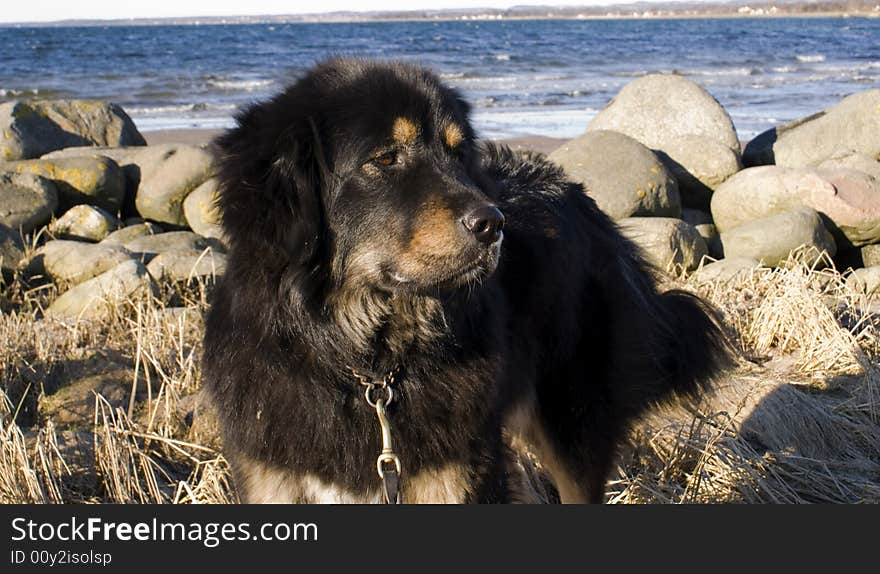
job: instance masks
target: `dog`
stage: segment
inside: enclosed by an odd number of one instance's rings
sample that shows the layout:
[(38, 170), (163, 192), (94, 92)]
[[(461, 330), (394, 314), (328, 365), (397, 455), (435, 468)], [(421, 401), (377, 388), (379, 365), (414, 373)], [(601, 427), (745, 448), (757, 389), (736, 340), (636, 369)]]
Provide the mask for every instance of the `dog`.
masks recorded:
[(551, 476), (562, 503), (602, 503), (606, 481), (632, 423), (649, 408), (671, 398), (700, 395), (730, 361), (730, 351), (715, 311), (697, 297), (684, 291), (659, 292), (653, 271), (584, 190), (542, 155), (515, 151), (477, 140), (464, 98), (430, 71), (407, 63), (338, 58), (319, 63), (280, 94), (238, 112), (235, 126), (216, 138), (218, 207), (228, 247), (228, 268), (217, 286), (206, 321), (203, 364), (205, 387), (220, 419), (225, 450), (242, 500), (251, 503), (501, 503), (521, 501), (507, 436), (523, 439)]

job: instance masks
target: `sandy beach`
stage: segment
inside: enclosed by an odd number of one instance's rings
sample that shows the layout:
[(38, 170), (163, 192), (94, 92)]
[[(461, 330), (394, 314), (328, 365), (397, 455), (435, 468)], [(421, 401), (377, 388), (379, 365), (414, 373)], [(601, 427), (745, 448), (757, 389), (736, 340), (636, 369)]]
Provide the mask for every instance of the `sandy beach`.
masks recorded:
[[(222, 130), (210, 129), (177, 129), (173, 130), (162, 130), (141, 132), (149, 145), (169, 143), (176, 143), (192, 145), (205, 145), (222, 132)], [(550, 153), (565, 141), (565, 139), (534, 135), (530, 136), (503, 139), (499, 141), (516, 150), (529, 150), (544, 153)]]

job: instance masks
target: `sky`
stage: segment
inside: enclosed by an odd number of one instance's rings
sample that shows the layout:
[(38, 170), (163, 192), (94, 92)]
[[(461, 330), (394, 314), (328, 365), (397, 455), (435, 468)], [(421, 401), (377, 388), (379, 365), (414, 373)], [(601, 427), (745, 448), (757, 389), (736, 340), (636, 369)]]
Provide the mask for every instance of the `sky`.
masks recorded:
[(319, 0), (308, 2), (293, 0), (217, 0), (207, 1), (167, 0), (130, 1), (120, 0), (6, 0), (0, 12), (0, 22), (29, 22), (74, 19), (103, 19), (205, 16), (259, 15), (319, 13), (337, 11), (415, 10), (424, 9), (475, 8), (481, 7), (504, 8), (516, 5), (597, 5), (623, 3), (631, 0), (393, 0)]

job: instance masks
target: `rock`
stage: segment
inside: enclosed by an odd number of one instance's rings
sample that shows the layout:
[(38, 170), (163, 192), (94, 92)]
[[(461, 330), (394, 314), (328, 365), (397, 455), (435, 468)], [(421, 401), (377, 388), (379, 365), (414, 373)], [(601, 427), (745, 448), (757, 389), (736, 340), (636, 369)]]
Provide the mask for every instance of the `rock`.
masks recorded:
[(50, 233), (57, 238), (96, 242), (105, 238), (112, 231), (118, 228), (121, 223), (116, 218), (100, 208), (88, 205), (76, 205), (66, 212), (49, 226)]
[(40, 176), (52, 181), (57, 189), (60, 205), (65, 208), (80, 204), (87, 204), (99, 206), (113, 213), (118, 212), (123, 203), (125, 192), (125, 179), (122, 169), (112, 160), (105, 157), (95, 156), (17, 161), (6, 164), (3, 168), (20, 173), (28, 173)]
[(202, 279), (209, 278), (215, 278), (225, 273), (226, 263), (226, 256), (209, 249), (204, 251), (180, 250), (162, 252), (152, 259), (146, 268), (155, 279), (163, 278), (173, 281), (186, 281), (196, 278)]
[(213, 159), (210, 153), (199, 147), (179, 144), (165, 144), (140, 148), (85, 148), (69, 149), (49, 154), (46, 159), (99, 154), (111, 158), (123, 167), (126, 177), (128, 194), (135, 199), (133, 206), (142, 217), (155, 221), (180, 226), (186, 225), (182, 204), (187, 195), (210, 177)]
[(30, 276), (42, 275), (57, 283), (64, 285), (74, 285), (97, 276), (132, 258), (132, 254), (120, 246), (112, 245), (83, 243), (78, 241), (56, 240), (48, 242), (38, 249), (28, 263), (27, 271)]
[(101, 241), (104, 244), (123, 245), (137, 238), (155, 234), (162, 233), (162, 229), (154, 223), (146, 222), (129, 223), (127, 219), (126, 226), (111, 233)]
[(46, 179), (29, 174), (22, 174), (7, 172), (1, 172), (0, 177), (0, 225), (4, 225), (15, 231), (26, 234), (49, 222), (58, 204), (57, 192), (54, 184)]
[(720, 186), (712, 196), (711, 208), (716, 227), (721, 233), (747, 222), (802, 206), (816, 209), (833, 224), (830, 228), (839, 242), (859, 246), (880, 241), (880, 184), (870, 176), (851, 170), (820, 170), (787, 168), (775, 166), (763, 166), (742, 170)]
[(847, 286), (856, 293), (861, 293), (871, 295), (880, 295), (880, 264), (872, 266), (854, 270), (847, 279)]
[(183, 210), (188, 226), (196, 233), (202, 236), (222, 239), (223, 232), (220, 223), (220, 215), (216, 205), (216, 180), (212, 178), (206, 181), (189, 194), (183, 202)]
[(629, 83), (618, 94), (589, 124), (588, 131), (611, 130), (629, 135), (657, 153), (678, 182), (682, 205), (690, 207), (707, 207), (712, 190), (740, 168), (740, 144), (730, 117), (714, 97), (696, 83), (675, 74), (651, 74)]
[(863, 263), (865, 267), (880, 265), (880, 244), (875, 244), (871, 245), (867, 245), (861, 248), (861, 255)]
[(70, 289), (55, 300), (46, 311), (48, 316), (75, 318), (100, 318), (112, 313), (115, 307), (126, 299), (151, 292), (155, 287), (151, 278), (144, 265), (137, 261), (131, 260), (122, 263), (111, 269)]
[(549, 156), (550, 160), (561, 166), (571, 178), (583, 184), (589, 196), (593, 198), (601, 210), (614, 219), (620, 219), (632, 216), (660, 216), (677, 217), (680, 213), (680, 200), (677, 184), (651, 150), (626, 135), (609, 131), (591, 131), (561, 146)]
[(670, 141), (689, 136), (701, 136), (717, 142), (736, 152), (741, 148), (731, 118), (714, 97), (697, 84), (681, 76), (673, 74), (650, 74), (627, 84), (617, 95), (590, 123), (588, 130), (611, 130), (627, 134), (652, 149), (665, 151)]
[(767, 131), (759, 135), (746, 146), (743, 158), (745, 165), (749, 166), (774, 164), (786, 167), (802, 167), (813, 166), (840, 153), (857, 153), (873, 158), (880, 157), (880, 89), (873, 89), (848, 96), (835, 106), (825, 111)]
[(706, 224), (713, 224), (713, 220), (711, 214), (707, 211), (690, 208), (683, 208), (681, 214), (681, 219), (691, 225), (696, 226)]
[(11, 102), (0, 104), (0, 160), (7, 161), (36, 158), (54, 150), (75, 146), (145, 146), (146, 142), (129, 117), (119, 106), (105, 102), (82, 100), (43, 100), (45, 101)]
[(217, 242), (188, 231), (177, 231), (139, 237), (126, 243), (125, 248), (132, 252), (139, 254), (144, 261), (149, 261), (158, 254), (170, 251), (190, 251), (201, 252), (210, 246), (221, 252), (225, 251), (217, 243)]
[[(38, 409), (42, 417), (60, 425), (87, 425), (94, 419), (96, 394), (100, 394), (113, 408), (126, 408), (129, 403), (132, 386), (132, 370), (124, 368), (118, 368), (112, 371), (83, 376), (62, 386), (52, 394), (41, 395), (38, 404)], [(139, 394), (144, 394), (145, 386), (142, 382), (137, 390)]]
[(847, 169), (859, 171), (868, 175), (880, 181), (880, 161), (863, 154), (855, 153), (840, 153), (818, 164), (817, 168), (828, 170)]
[(800, 248), (804, 248), (807, 263), (812, 265), (821, 260), (823, 251), (832, 257), (836, 252), (836, 245), (832, 236), (825, 227), (819, 213), (809, 207), (800, 207), (746, 223), (720, 233), (720, 238), (725, 257), (743, 257), (755, 259), (767, 266), (774, 266), (787, 259), (792, 252)]
[(697, 231), (706, 243), (709, 255), (714, 258), (720, 258), (723, 256), (723, 252), (720, 241), (720, 236), (716, 227), (712, 224), (702, 224), (694, 226)]
[(707, 253), (707, 245), (694, 227), (678, 219), (668, 218), (658, 218), (634, 217), (622, 219), (618, 222), (621, 232), (641, 248), (649, 262), (660, 269), (676, 272), (680, 270), (692, 270), (696, 268)]
[(21, 238), (17, 232), (4, 225), (0, 224), (0, 273), (4, 279), (8, 280), (24, 259), (24, 253)]
[(657, 153), (678, 183), (682, 205), (690, 207), (706, 209), (709, 205), (713, 190), (743, 167), (738, 153), (726, 145), (705, 136), (689, 135), (668, 141)]
[(693, 275), (694, 280), (698, 283), (713, 282), (728, 282), (747, 275), (760, 266), (759, 260), (747, 257), (729, 257), (701, 266)]

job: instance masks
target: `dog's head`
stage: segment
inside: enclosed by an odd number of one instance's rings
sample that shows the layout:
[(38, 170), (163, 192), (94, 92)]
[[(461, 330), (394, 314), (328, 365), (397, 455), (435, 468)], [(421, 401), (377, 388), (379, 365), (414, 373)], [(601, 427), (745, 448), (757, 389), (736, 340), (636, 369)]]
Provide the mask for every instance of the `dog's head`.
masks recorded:
[(269, 101), (251, 106), (238, 116), (238, 126), (217, 139), (222, 221), (233, 248), (251, 249), (259, 242), (281, 249), (304, 283), (375, 288), (380, 290), (424, 292), (453, 289), (489, 275), (496, 268), (505, 218), (494, 204), (492, 184), (482, 175), (466, 102), (430, 72), (412, 65), (337, 59), (320, 64), (285, 91)]

